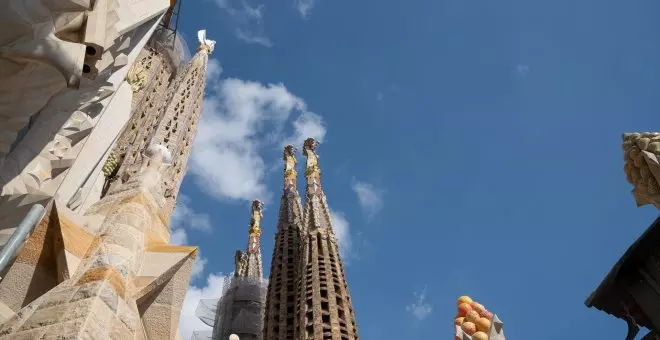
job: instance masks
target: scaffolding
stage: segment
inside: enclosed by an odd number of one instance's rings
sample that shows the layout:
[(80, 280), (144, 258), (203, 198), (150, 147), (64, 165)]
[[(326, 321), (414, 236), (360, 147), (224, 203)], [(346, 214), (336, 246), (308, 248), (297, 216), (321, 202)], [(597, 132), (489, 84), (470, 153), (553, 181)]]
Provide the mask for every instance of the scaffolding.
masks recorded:
[(194, 332), (193, 340), (227, 340), (231, 334), (237, 334), (241, 340), (262, 340), (263, 321), (268, 281), (260, 278), (227, 276), (224, 281), (222, 294), (219, 299), (209, 299), (201, 300), (195, 312), (197, 317), (206, 324), (213, 327), (213, 331), (199, 332)]

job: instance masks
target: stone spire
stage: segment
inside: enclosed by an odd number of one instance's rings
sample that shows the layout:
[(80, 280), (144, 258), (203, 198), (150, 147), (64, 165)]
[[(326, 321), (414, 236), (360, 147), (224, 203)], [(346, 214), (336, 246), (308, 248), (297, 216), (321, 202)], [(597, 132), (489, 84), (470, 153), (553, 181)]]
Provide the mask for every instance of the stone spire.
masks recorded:
[(264, 330), (264, 339), (273, 340), (282, 340), (297, 339), (295, 304), (298, 273), (300, 257), (300, 233), (302, 221), (302, 208), (299, 194), (297, 188), (296, 151), (293, 146), (289, 145), (284, 148), (283, 154), (284, 168), (284, 180), (277, 228), (271, 266), (267, 297)]
[(214, 41), (206, 39), (206, 34), (204, 30), (197, 32), (200, 44), (197, 52), (185, 66), (179, 71), (169, 87), (166, 94), (153, 103), (147, 105), (158, 112), (141, 133), (142, 138), (133, 142), (132, 151), (125, 154), (117, 174), (119, 178), (109, 189), (109, 194), (122, 190), (121, 186), (134, 174), (140, 161), (140, 151), (149, 145), (161, 144), (167, 148), (172, 155), (172, 165), (163, 176), (164, 192), (166, 203), (166, 211), (168, 215), (173, 210), (180, 186), (186, 170), (201, 111), (205, 86), (205, 79), (209, 55), (213, 50), (215, 45)]
[(263, 205), (259, 200), (254, 200), (252, 203), (252, 216), (250, 224), (247, 253), (244, 253), (240, 250), (236, 252), (236, 266), (235, 275), (238, 277), (245, 277), (262, 278), (263, 274), (263, 269), (260, 242), (262, 232), (261, 225), (261, 221), (263, 217), (262, 211)]
[(331, 220), (329, 207), (321, 183), (321, 173), (318, 163), (318, 156), (315, 151), (319, 143), (310, 137), (304, 143), (304, 153), (307, 159), (305, 174), (307, 181), (307, 189), (303, 223), (303, 232), (301, 264), (299, 268), (300, 276), (296, 308), (297, 316), (298, 339), (314, 339), (355, 340), (359, 339), (353, 308), (341, 258)]

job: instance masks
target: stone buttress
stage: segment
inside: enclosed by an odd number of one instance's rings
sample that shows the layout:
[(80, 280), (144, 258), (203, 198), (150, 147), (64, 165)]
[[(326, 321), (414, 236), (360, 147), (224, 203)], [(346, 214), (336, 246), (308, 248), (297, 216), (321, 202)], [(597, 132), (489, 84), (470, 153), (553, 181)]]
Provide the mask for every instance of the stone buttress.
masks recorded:
[[(20, 309), (0, 327), (0, 339), (175, 339), (178, 333), (178, 319), (197, 251), (195, 247), (168, 246), (169, 238), (168, 216), (163, 213), (164, 201), (161, 185), (162, 173), (169, 165), (170, 153), (162, 146), (156, 145), (149, 148), (143, 156), (144, 162), (138, 176), (121, 192), (105, 198), (89, 210), (98, 216), (105, 216), (96, 233), (88, 227), (83, 228), (60, 217), (55, 209), (44, 229), (53, 236), (39, 239), (37, 230), (28, 240), (26, 248), (21, 253), (47, 248), (54, 252), (59, 284)], [(12, 275), (13, 265), (7, 275), (8, 280)], [(12, 282), (3, 280), (3, 286)], [(53, 244), (37, 244), (48, 241)]]
[(271, 340), (283, 340), (296, 339), (297, 331), (295, 324), (296, 315), (295, 310), (296, 290), (298, 283), (298, 272), (300, 256), (300, 233), (302, 221), (302, 207), (297, 187), (297, 177), (295, 153), (294, 147), (290, 145), (284, 148), (284, 188), (281, 199), (277, 231), (275, 237), (275, 244), (272, 259), (267, 297), (264, 330), (264, 339)]
[(320, 176), (321, 172), (318, 166), (318, 156), (314, 153), (319, 143), (310, 137), (304, 144), (304, 153), (307, 158), (305, 174), (307, 181), (307, 189), (303, 223), (303, 238), (301, 255), (300, 274), (296, 309), (299, 333), (297, 339), (306, 340), (355, 340), (359, 339), (352, 303), (342, 261), (340, 257), (337, 241), (332, 225), (329, 208), (322, 188)]

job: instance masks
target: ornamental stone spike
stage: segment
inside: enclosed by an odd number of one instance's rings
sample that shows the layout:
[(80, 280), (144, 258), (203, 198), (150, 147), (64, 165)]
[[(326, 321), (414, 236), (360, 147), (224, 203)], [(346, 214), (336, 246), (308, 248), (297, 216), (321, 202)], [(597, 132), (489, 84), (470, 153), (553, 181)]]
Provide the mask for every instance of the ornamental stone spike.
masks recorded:
[(652, 204), (660, 210), (660, 133), (654, 132), (645, 132), (643, 133), (625, 133), (622, 137), (623, 141), (624, 159), (625, 163), (624, 168), (628, 182), (633, 185), (632, 193), (635, 198), (637, 206), (642, 206), (648, 204)]
[(295, 157), (295, 154), (297, 151), (294, 146), (288, 145), (283, 149), (284, 173), (284, 194), (286, 195), (295, 196), (297, 189), (297, 173), (296, 169), (297, 161)]

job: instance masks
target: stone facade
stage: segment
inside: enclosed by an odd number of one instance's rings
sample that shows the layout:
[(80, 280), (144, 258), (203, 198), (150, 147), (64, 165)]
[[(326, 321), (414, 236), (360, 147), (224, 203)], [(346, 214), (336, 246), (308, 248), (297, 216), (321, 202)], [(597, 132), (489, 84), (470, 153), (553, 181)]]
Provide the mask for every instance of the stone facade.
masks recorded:
[(132, 92), (124, 80), (131, 65), (158, 25), (160, 18), (170, 5), (168, 0), (131, 1), (127, 0), (56, 0), (52, 1), (26, 0), (8, 0), (0, 14), (0, 132), (0, 245), (4, 243), (13, 232), (13, 227), (22, 219), (34, 203), (44, 204), (55, 199), (63, 206), (70, 202), (75, 205), (87, 193), (79, 191), (86, 179), (98, 171), (105, 155), (129, 117)]
[[(177, 339), (179, 317), (197, 252), (195, 247), (169, 245), (170, 237), (169, 220), (175, 197), (187, 160), (186, 141), (191, 144), (200, 110), (208, 56), (213, 50), (214, 42), (206, 39), (202, 31), (200, 35), (201, 48), (174, 81), (158, 105), (165, 114), (175, 111), (172, 99), (189, 109), (170, 115), (187, 122), (179, 138), (180, 148), (158, 135), (156, 126), (131, 163), (130, 172), (100, 200), (93, 204), (82, 214), (73, 210), (79, 207), (79, 199), (57, 200), (49, 207), (50, 211), (31, 234), (0, 282), (0, 339)], [(98, 162), (86, 171), (74, 169), (76, 162), (90, 155), (80, 141), (86, 137), (94, 125), (89, 117), (95, 112), (112, 106), (105, 99), (143, 107), (142, 97), (134, 98), (134, 92), (164, 89), (165, 72), (153, 72), (160, 80), (149, 82), (140, 70), (148, 65), (148, 48), (136, 67), (122, 74), (117, 86), (124, 95), (108, 91), (89, 92), (89, 98), (84, 96), (75, 100), (85, 111), (76, 111), (61, 130), (67, 140), (82, 144), (73, 148), (63, 140), (52, 144), (49, 152), (61, 161), (68, 157), (70, 149), (75, 149), (74, 168), (69, 162), (65, 171), (79, 175), (101, 170), (102, 163)], [(50, 168), (38, 163), (29, 177), (21, 177), (3, 188), (4, 200), (0, 200), (0, 210), (13, 200), (18, 207), (50, 200), (63, 182), (54, 182), (53, 169), (58, 160), (48, 158)], [(138, 23), (146, 10), (129, 6), (116, 10)], [(96, 147), (108, 138), (93, 139), (87, 141)], [(144, 6), (158, 1), (146, 0), (137, 2)], [(132, 29), (118, 22), (119, 31)], [(32, 196), (18, 195), (25, 187)], [(155, 27), (150, 26), (142, 33), (150, 35)], [(76, 183), (85, 183), (86, 179), (75, 177)], [(65, 189), (80, 194), (72, 185)], [(95, 7), (107, 2), (96, 0)], [(120, 125), (112, 139), (119, 134)], [(128, 73), (128, 82), (122, 81)]]

